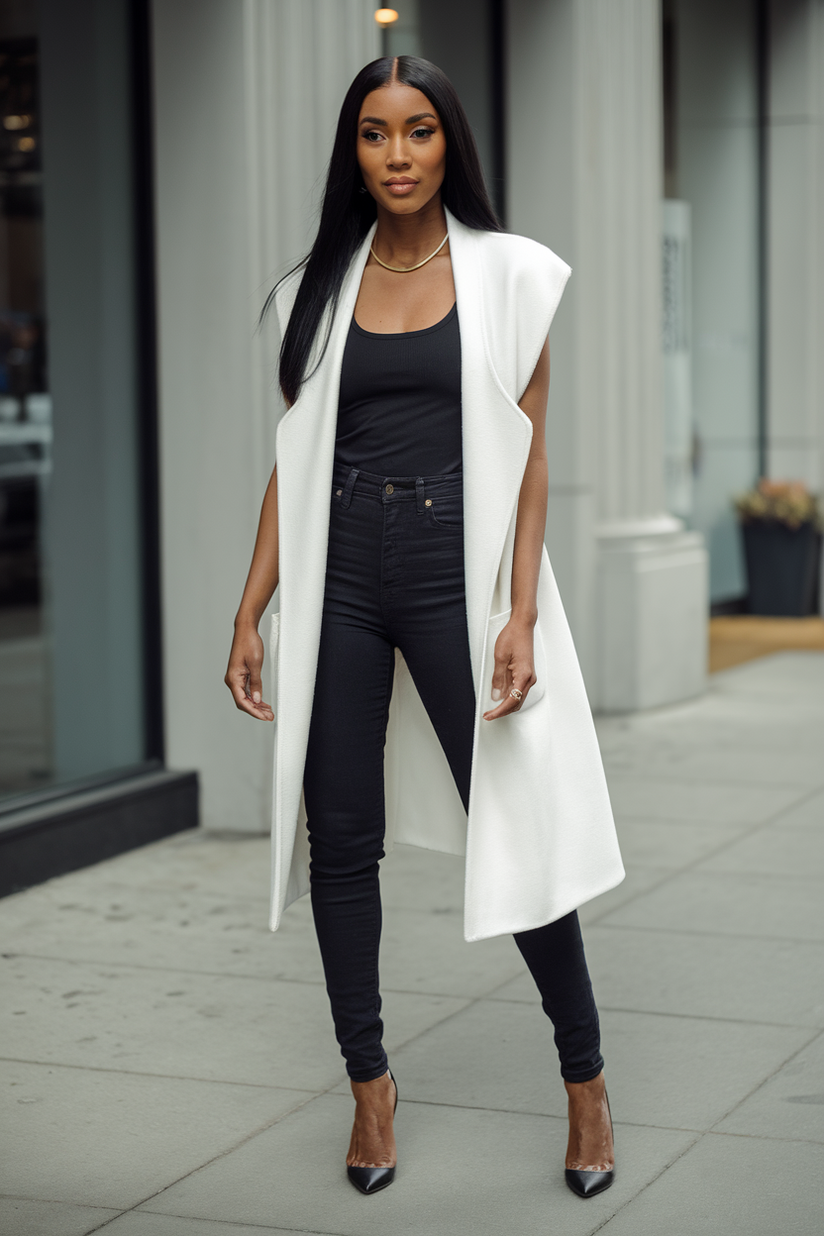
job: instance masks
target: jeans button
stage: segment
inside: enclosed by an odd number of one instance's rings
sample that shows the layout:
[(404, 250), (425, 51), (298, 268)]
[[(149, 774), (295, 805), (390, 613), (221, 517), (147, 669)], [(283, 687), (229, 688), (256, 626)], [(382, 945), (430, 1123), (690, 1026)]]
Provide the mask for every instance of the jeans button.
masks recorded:
[(387, 484), (385, 488), (385, 492), (390, 496), (394, 491), (394, 486), (391, 484)]

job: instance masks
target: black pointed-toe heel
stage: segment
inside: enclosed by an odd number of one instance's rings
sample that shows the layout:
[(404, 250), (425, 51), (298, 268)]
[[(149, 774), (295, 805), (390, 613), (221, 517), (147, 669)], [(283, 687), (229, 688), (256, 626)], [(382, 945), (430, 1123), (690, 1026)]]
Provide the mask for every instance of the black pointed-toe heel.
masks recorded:
[(387, 1187), (393, 1182), (396, 1168), (347, 1166), (348, 1178), (359, 1191), (367, 1196)]
[(570, 1189), (580, 1197), (587, 1198), (595, 1195), (609, 1188), (614, 1180), (614, 1169), (607, 1171), (595, 1171), (571, 1169), (566, 1168), (565, 1173), (565, 1180)]
[[(347, 1175), (352, 1184), (363, 1194), (370, 1195), (387, 1187), (394, 1181), (396, 1167), (363, 1167), (347, 1165)], [(395, 1100), (393, 1113), (397, 1111), (398, 1097), (398, 1090), (396, 1081), (393, 1074), (388, 1070), (390, 1078), (395, 1086)]]
[[(580, 1170), (565, 1168), (565, 1179), (569, 1188), (580, 1197), (586, 1198), (594, 1196), (606, 1190), (613, 1184), (615, 1176), (615, 1168), (605, 1171)], [(605, 1093), (614, 1143), (614, 1133), (608, 1096), (605, 1088)]]

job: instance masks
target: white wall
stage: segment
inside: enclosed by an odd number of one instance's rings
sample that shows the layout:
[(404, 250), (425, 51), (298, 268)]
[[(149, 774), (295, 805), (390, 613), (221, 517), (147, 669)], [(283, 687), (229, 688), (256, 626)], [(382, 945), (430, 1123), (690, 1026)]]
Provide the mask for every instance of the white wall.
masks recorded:
[(173, 768), (196, 768), (201, 772), (203, 824), (213, 828), (256, 830), (268, 827), (271, 729), (237, 712), (222, 681), (231, 642), (232, 623), (249, 564), (261, 497), (273, 464), (274, 432), (279, 406), (274, 383), (275, 343), (272, 330), (256, 337), (254, 323), (274, 278), (303, 253), (314, 225), (314, 212), (342, 96), (355, 73), (379, 52), (373, 5), (359, 0), (198, 0), (196, 21), (190, 0), (153, 0), (161, 474), (162, 566), (168, 763)]

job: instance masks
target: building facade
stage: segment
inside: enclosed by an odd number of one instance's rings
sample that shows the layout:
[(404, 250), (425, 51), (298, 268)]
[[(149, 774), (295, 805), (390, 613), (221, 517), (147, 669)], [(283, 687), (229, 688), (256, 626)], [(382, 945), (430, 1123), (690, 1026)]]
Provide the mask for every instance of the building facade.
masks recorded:
[(0, 405), (4, 506), (0, 546), (0, 664), (4, 667), (2, 729), (24, 735), (4, 758), (0, 824), (38, 855), (33, 830), (72, 814), (76, 825), (121, 846), (195, 822), (195, 773), (205, 826), (246, 831), (268, 827), (272, 732), (235, 711), (222, 682), (234, 615), (249, 563), (261, 496), (271, 470), (278, 413), (275, 322), (257, 329), (259, 309), (273, 283), (310, 245), (338, 107), (356, 70), (379, 54), (424, 54), (448, 72), (467, 106), (496, 204), (508, 228), (551, 246), (574, 270), (552, 331), (547, 541), (595, 710), (629, 711), (683, 701), (704, 690), (708, 607), (740, 603), (747, 590), (731, 497), (761, 475), (798, 478), (820, 491), (824, 453), (824, 375), (819, 357), (824, 313), (824, 0), (437, 0), (398, 1), (398, 21), (383, 31), (363, 0), (0, 0), (0, 36), (5, 78), (3, 216), (7, 247), (2, 326), (8, 343)]

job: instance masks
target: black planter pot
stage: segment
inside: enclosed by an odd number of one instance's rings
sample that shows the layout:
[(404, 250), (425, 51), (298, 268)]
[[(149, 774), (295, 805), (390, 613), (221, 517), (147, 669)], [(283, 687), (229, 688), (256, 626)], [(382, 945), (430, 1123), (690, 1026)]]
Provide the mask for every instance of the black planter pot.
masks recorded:
[(742, 530), (748, 582), (748, 608), (750, 613), (761, 615), (803, 617), (817, 612), (818, 570), (818, 557), (820, 550), (820, 537), (811, 523), (802, 524), (798, 529), (792, 529), (777, 521), (752, 521), (741, 525)]

